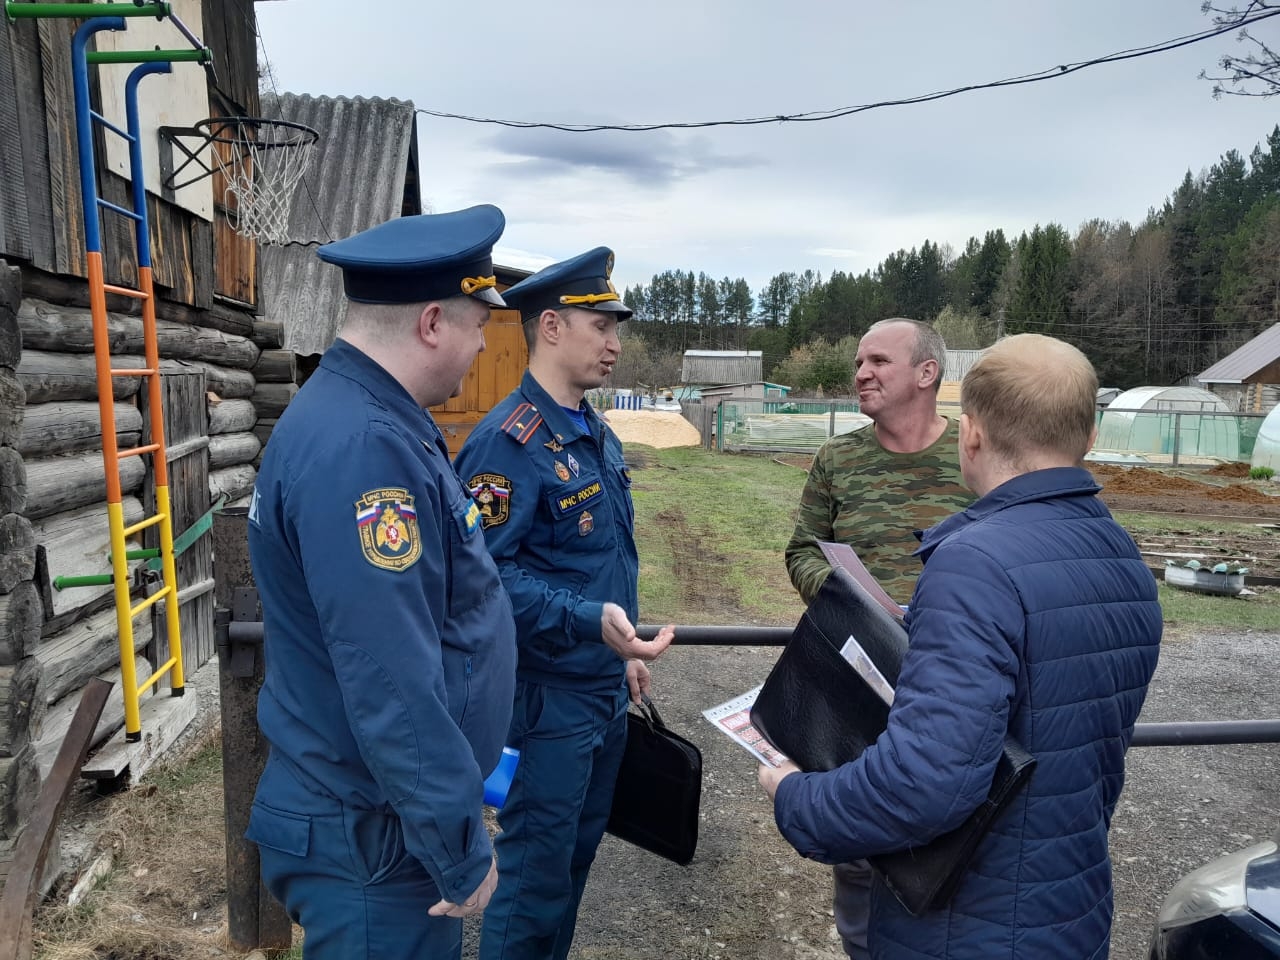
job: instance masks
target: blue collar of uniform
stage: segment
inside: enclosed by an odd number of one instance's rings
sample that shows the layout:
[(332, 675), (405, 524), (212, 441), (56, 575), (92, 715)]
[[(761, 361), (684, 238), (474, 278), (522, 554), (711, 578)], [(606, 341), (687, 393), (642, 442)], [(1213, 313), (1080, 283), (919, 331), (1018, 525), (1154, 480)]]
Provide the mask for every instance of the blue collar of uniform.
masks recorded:
[[(545, 424), (557, 441), (567, 443), (583, 435), (580, 429), (563, 410), (560, 405), (536, 380), (527, 369), (521, 381), (520, 391), (526, 400), (533, 405), (544, 420)], [(601, 428), (599, 418), (590, 404), (585, 404), (585, 412), (589, 433), (593, 436), (598, 436)]]
[(1087, 469), (1075, 467), (1055, 467), (1019, 475), (1005, 482), (966, 508), (925, 531), (921, 537), (921, 546), (913, 553), (924, 561), (946, 539), (959, 531), (1000, 511), (1022, 503), (1071, 496), (1093, 496), (1101, 490)]
[(338, 337), (322, 356), (320, 366), (363, 386), (384, 405), (408, 417), (420, 417), (433, 442), (439, 433), (430, 415), (388, 371), (361, 350)]

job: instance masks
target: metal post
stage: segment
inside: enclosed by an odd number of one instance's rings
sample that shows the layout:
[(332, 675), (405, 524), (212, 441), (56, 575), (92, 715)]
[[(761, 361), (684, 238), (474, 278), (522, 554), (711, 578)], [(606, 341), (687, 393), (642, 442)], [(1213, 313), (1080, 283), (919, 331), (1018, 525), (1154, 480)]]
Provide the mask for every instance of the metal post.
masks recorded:
[(832, 400), (830, 403), (828, 431), (828, 440), (835, 435), (836, 401)]
[(215, 561), (215, 629), (218, 643), (226, 846), (228, 917), (228, 940), (233, 948), (245, 952), (256, 948), (289, 949), (292, 937), (292, 924), (284, 909), (261, 884), (258, 846), (245, 838), (254, 794), (269, 752), (269, 745), (260, 732), (256, 720), (257, 699), (265, 668), (262, 644), (262, 625), (248, 557), (246, 508), (231, 508), (214, 516)]
[(1181, 413), (1174, 411), (1174, 418), (1172, 456), (1172, 465), (1176, 467), (1179, 463), (1179, 452), (1181, 428)]

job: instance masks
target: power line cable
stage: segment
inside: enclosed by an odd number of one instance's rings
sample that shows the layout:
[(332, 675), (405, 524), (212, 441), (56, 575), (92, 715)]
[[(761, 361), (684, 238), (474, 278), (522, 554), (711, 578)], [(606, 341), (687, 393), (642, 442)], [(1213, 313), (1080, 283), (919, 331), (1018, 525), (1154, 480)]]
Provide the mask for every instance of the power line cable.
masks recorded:
[(1083, 61), (1050, 67), (1033, 73), (984, 83), (971, 84), (926, 94), (824, 110), (726, 120), (679, 122), (611, 124), (579, 124), (525, 121), (480, 117), (416, 107), (418, 113), (442, 119), (449, 119), (521, 129), (547, 129), (573, 133), (587, 133), (608, 131), (643, 132), (671, 129), (695, 129), (726, 126), (746, 126), (791, 122), (814, 122), (836, 119), (876, 109), (930, 102), (969, 92), (1028, 84), (1058, 78), (1090, 67), (1163, 53), (1244, 28), (1280, 14), (1280, 8), (1243, 16), (1231, 23), (1147, 46), (1128, 49)]

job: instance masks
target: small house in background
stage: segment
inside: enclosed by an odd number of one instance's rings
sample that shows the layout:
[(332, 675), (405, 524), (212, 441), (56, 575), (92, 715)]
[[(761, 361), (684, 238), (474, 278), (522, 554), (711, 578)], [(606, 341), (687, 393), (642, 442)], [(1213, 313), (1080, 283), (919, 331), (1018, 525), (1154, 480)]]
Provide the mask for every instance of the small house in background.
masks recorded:
[(1198, 375), (1197, 380), (1205, 388), (1224, 400), (1232, 410), (1242, 413), (1265, 413), (1280, 404), (1280, 323), (1276, 323)]
[(781, 402), (786, 400), (791, 391), (791, 387), (764, 381), (753, 381), (753, 382), (725, 384), (701, 388), (701, 399), (706, 403), (713, 403), (719, 400), (752, 400), (768, 402)]
[[(265, 320), (282, 328), (282, 343), (278, 366), (282, 373), (276, 383), (260, 383), (255, 398), (259, 411), (257, 432), (264, 445), (280, 414), (338, 334), (347, 313), (340, 269), (319, 259), (315, 252), (322, 244), (351, 235), (396, 217), (422, 214), (415, 109), (412, 102), (378, 98), (321, 97), (288, 93), (262, 97), (265, 115), (313, 127), (320, 135), (305, 178), (290, 200), (289, 242), (263, 250), (262, 280)], [(466, 375), (461, 394), (431, 412), (445, 434), (451, 454), (455, 455), (472, 427), (518, 384), (527, 364), (527, 349), (516, 311), (494, 310), (486, 332), (486, 347)], [(523, 271), (494, 266), (500, 291), (529, 275)]]
[(763, 351), (727, 350), (688, 350), (684, 352), (681, 376), (681, 384), (697, 387), (763, 382)]

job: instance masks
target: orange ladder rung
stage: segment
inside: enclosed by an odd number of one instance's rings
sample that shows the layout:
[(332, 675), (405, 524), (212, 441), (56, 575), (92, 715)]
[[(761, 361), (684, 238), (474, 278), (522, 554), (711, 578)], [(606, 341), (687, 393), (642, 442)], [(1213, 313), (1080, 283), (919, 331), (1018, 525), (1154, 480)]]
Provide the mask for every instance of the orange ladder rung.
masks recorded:
[(159, 444), (150, 444), (142, 446), (117, 451), (117, 458), (121, 458), (133, 456), (139, 456), (157, 452), (160, 450)]
[(136, 369), (110, 369), (110, 376), (114, 377), (131, 376), (141, 377), (146, 376), (153, 376), (158, 372), (153, 368), (138, 368)]
[(149, 299), (150, 295), (140, 290), (103, 283), (103, 287), (104, 291), (126, 297), (145, 301)]

